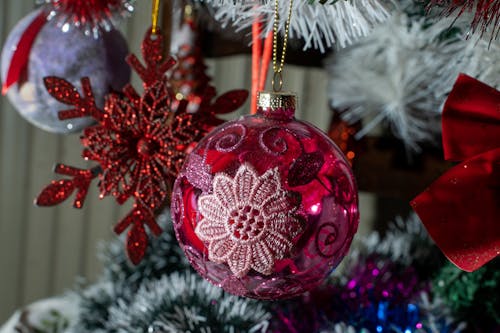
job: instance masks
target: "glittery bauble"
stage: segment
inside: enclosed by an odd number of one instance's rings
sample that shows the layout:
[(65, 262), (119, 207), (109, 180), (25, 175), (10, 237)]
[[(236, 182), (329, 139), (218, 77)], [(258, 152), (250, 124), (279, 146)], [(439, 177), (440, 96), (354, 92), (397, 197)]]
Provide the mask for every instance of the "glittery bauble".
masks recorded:
[[(7, 91), (7, 95), (11, 102), (22, 116), (36, 126), (47, 131), (57, 133), (70, 133), (79, 131), (94, 121), (89, 117), (62, 121), (58, 119), (58, 112), (65, 109), (66, 105), (59, 102), (52, 98), (46, 90), (42, 78), (49, 76), (63, 77), (80, 89), (80, 78), (89, 77), (93, 87), (97, 105), (102, 108), (104, 101), (104, 96), (112, 90), (120, 90), (129, 80), (131, 71), (125, 60), (128, 50), (127, 44), (121, 33), (115, 30), (105, 32), (97, 39), (86, 35), (78, 29), (71, 29), (65, 32), (58, 27), (55, 20), (49, 20), (43, 26), (38, 33), (32, 45), (28, 60), (25, 74), (20, 77), (18, 82), (11, 86)], [(35, 11), (24, 18), (16, 25), (8, 37), (2, 51), (1, 64), (2, 82), (6, 82), (8, 70), (21, 37), (36, 17), (40, 15), (40, 11)]]
[(253, 116), (246, 116), (218, 127), (202, 140), (188, 157), (174, 186), (171, 211), (177, 237), (180, 244), (194, 268), (205, 278), (233, 294), (262, 299), (279, 299), (298, 295), (319, 285), (340, 262), (347, 253), (359, 222), (357, 189), (350, 167), (342, 153), (328, 137), (312, 125), (294, 119), (295, 96), (288, 93), (260, 93), (258, 113)]

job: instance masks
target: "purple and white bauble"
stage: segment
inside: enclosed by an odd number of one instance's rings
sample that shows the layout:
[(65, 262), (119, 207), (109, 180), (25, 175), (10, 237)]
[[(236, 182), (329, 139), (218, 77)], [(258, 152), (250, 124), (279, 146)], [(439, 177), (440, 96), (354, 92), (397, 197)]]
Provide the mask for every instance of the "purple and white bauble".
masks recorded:
[[(116, 30), (102, 33), (97, 39), (87, 35), (79, 29), (62, 29), (55, 20), (48, 20), (37, 34), (34, 40), (28, 57), (25, 75), (7, 90), (7, 96), (21, 116), (37, 127), (50, 132), (65, 134), (77, 132), (88, 126), (94, 121), (90, 118), (83, 118), (71, 119), (62, 121), (58, 119), (58, 112), (67, 109), (67, 105), (62, 104), (50, 96), (44, 87), (43, 78), (49, 76), (55, 76), (64, 78), (80, 89), (81, 77), (89, 77), (92, 84), (97, 106), (103, 107), (105, 95), (113, 90), (119, 90), (129, 82), (131, 70), (125, 61), (128, 50), (127, 44), (121, 33)], [(2, 82), (6, 82), (7, 73), (18, 44), (26, 30), (41, 12), (37, 10), (28, 15), (19, 22), (10, 33), (3, 48), (1, 58), (1, 74)]]

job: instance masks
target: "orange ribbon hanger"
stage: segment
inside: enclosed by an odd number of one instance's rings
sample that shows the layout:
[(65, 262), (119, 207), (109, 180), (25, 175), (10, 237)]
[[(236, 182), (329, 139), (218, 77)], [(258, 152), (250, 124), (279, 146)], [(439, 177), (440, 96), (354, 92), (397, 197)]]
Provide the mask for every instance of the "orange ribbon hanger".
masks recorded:
[(259, 17), (256, 17), (252, 25), (252, 77), (251, 100), (251, 114), (255, 114), (257, 111), (257, 92), (264, 90), (266, 82), (269, 65), (272, 53), (273, 41), (273, 32), (270, 31), (264, 41), (264, 48), (262, 51), (262, 41), (260, 37), (262, 29), (262, 23)]

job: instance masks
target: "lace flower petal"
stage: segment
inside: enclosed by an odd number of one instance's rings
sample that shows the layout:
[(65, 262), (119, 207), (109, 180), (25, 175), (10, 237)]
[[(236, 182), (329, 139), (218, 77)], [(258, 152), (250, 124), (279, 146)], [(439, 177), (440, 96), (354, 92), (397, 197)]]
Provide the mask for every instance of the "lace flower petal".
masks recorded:
[(257, 179), (252, 191), (251, 198), (252, 202), (259, 205), (263, 203), (267, 199), (272, 196), (280, 189), (281, 189), (279, 173), (277, 168), (269, 170)]
[(255, 182), (257, 178), (254, 171), (247, 165), (245, 163), (238, 171), (234, 179), (235, 189), (236, 198), (239, 204), (244, 203), (248, 201), (253, 188), (255, 186)]
[(219, 263), (225, 262), (232, 252), (236, 245), (230, 238), (226, 238), (218, 240), (211, 240), (209, 247), (209, 260)]
[(250, 246), (246, 245), (237, 245), (228, 258), (228, 264), (230, 268), (234, 275), (241, 278), (246, 275), (249, 271), (251, 267), (251, 261), (252, 255)]
[(219, 177), (214, 177), (214, 194), (220, 202), (222, 206), (227, 208), (229, 210), (232, 208), (237, 206), (237, 203), (233, 187), (233, 180), (225, 175), (220, 173)]
[(210, 195), (203, 195), (198, 200), (198, 207), (200, 212), (204, 218), (204, 219), (209, 220), (214, 224), (221, 223), (227, 219), (228, 214), (225, 206), (223, 206), (216, 196)]

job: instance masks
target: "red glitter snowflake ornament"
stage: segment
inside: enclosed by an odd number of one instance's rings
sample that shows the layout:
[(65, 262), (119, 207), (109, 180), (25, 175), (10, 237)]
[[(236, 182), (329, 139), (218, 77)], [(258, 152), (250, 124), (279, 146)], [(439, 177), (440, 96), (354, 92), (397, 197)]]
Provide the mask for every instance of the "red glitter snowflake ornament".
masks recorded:
[[(126, 59), (143, 80), (145, 91), (141, 97), (130, 84), (122, 92), (107, 95), (103, 111), (96, 106), (88, 78), (82, 78), (82, 94), (70, 83), (61, 78), (49, 77), (44, 80), (49, 93), (60, 102), (73, 106), (75, 108), (59, 112), (59, 117), (63, 119), (92, 116), (99, 124), (85, 129), (81, 141), (84, 147), (83, 158), (95, 161), (100, 165), (89, 170), (83, 170), (65, 166), (56, 167), (56, 172), (74, 178), (54, 181), (43, 190), (36, 200), (36, 204), (42, 206), (50, 206), (58, 204), (66, 199), (77, 189), (77, 194), (74, 204), (75, 208), (81, 208), (91, 180), (99, 176), (100, 197), (112, 195), (120, 205), (132, 197), (135, 201), (133, 209), (114, 229), (116, 233), (120, 234), (129, 228), (127, 235), (127, 250), (129, 257), (134, 264), (138, 264), (144, 256), (149, 241), (145, 226), (156, 236), (162, 231), (156, 223), (154, 213), (169, 203), (172, 186), (190, 147), (202, 138), (208, 130), (199, 123), (206, 120), (207, 114), (188, 113), (186, 109), (187, 101), (173, 103), (174, 95), (169, 85), (169, 79), (165, 74), (175, 63), (171, 57), (165, 58), (161, 53), (163, 46), (163, 38), (159, 35), (152, 36), (149, 30), (142, 44), (142, 51), (146, 65), (144, 67), (135, 56), (130, 56)], [(237, 99), (239, 103), (220, 103), (228, 107), (221, 109), (221, 113), (236, 110), (244, 101), (248, 93), (244, 92)]]

